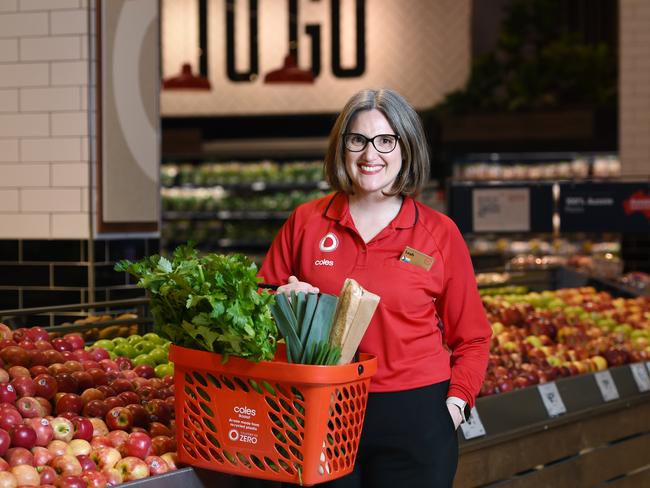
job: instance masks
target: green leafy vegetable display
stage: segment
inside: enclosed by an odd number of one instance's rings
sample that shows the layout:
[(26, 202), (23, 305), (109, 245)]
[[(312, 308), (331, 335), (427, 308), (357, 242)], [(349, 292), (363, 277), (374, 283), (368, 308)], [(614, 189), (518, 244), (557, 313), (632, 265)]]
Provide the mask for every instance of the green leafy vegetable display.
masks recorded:
[(289, 362), (294, 363), (320, 365), (328, 365), (337, 364), (341, 354), (340, 348), (329, 343), (329, 336), (335, 316), (338, 300), (335, 295), (308, 293), (310, 294), (291, 292), (290, 300), (283, 292), (276, 295), (275, 304), (270, 305), (271, 311), (280, 332), (284, 338), (287, 346), (287, 357)]
[(137, 262), (122, 260), (115, 265), (115, 270), (127, 272), (139, 279), (138, 285), (149, 292), (151, 299), (151, 309), (157, 332), (177, 345), (224, 354), (224, 362), (230, 354), (256, 361), (273, 359), (276, 347), (277, 331), (268, 306), (275, 300), (267, 290), (258, 291), (257, 266), (246, 257), (238, 254), (230, 255), (209, 254), (202, 257), (191, 245), (177, 247), (170, 260), (160, 255), (154, 255)]

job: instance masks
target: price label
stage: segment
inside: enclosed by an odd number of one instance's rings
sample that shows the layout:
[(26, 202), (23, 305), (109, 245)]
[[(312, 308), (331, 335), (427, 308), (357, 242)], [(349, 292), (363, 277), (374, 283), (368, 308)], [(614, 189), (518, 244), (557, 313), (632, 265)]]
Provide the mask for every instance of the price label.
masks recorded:
[(482, 423), (477, 410), (475, 406), (471, 410), (470, 416), (467, 421), (462, 423), (460, 425), (464, 438), (468, 440), (485, 435), (486, 433), (485, 429)]
[(473, 230), (477, 232), (502, 231), (522, 231), (526, 232), (530, 230), (530, 188), (479, 188), (472, 191)]
[(629, 365), (633, 376), (640, 392), (650, 391), (650, 377), (646, 368), (643, 363), (634, 363)]
[(538, 390), (548, 414), (550, 418), (566, 413), (566, 408), (561, 397), (556, 384), (554, 382), (551, 382), (538, 385)]
[(648, 361), (645, 363), (648, 370), (650, 373), (650, 361)]
[(594, 374), (595, 379), (599, 388), (604, 401), (606, 402), (618, 399), (620, 396), (617, 387), (609, 370), (604, 370), (606, 371), (601, 371)]
[(262, 181), (256, 181), (251, 184), (251, 187), (253, 191), (262, 191), (266, 189), (266, 183)]

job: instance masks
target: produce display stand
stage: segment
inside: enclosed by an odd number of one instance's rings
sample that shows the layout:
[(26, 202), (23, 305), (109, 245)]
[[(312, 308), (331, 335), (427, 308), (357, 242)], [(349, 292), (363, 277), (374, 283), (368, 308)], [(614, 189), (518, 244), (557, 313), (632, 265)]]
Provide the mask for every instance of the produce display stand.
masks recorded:
[(596, 372), (555, 380), (558, 393), (566, 409), (565, 413), (551, 417), (542, 399), (542, 393), (536, 386), (497, 395), (479, 398), (475, 407), (486, 434), (468, 440), (460, 433), (460, 460), (455, 486), (460, 488), (496, 484), (511, 487), (567, 487), (596, 486), (627, 487), (650, 486), (650, 391), (641, 392), (632, 372), (632, 367), (650, 370), (650, 366), (639, 362), (637, 366), (625, 365), (608, 370), (617, 389), (620, 398), (606, 402), (596, 380)]

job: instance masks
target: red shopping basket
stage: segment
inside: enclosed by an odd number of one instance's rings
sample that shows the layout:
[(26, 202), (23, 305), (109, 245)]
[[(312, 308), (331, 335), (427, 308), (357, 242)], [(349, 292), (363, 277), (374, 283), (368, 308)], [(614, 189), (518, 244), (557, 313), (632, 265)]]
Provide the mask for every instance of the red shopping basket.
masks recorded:
[(283, 348), (279, 348), (274, 361), (255, 362), (231, 356), (224, 365), (221, 355), (171, 345), (170, 359), (175, 365), (176, 422), (179, 460), (189, 465), (243, 476), (310, 485), (335, 479), (352, 471), (360, 439), (371, 376), (376, 372), (376, 357), (362, 354), (359, 362), (344, 365), (328, 366), (303, 365), (287, 363)]

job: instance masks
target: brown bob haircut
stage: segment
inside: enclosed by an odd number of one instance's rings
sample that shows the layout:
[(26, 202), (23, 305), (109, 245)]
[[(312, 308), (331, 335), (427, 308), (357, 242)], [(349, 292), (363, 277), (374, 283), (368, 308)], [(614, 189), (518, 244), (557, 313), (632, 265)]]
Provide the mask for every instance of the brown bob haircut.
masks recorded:
[(367, 89), (357, 93), (350, 98), (337, 118), (330, 134), (324, 165), (325, 178), (333, 190), (353, 194), (353, 184), (346, 171), (344, 142), (343, 138), (354, 118), (360, 112), (376, 109), (384, 115), (398, 137), (402, 153), (402, 167), (392, 188), (386, 195), (417, 196), (428, 181), (430, 165), (429, 151), (421, 121), (413, 107), (396, 91), (388, 89), (373, 90)]

